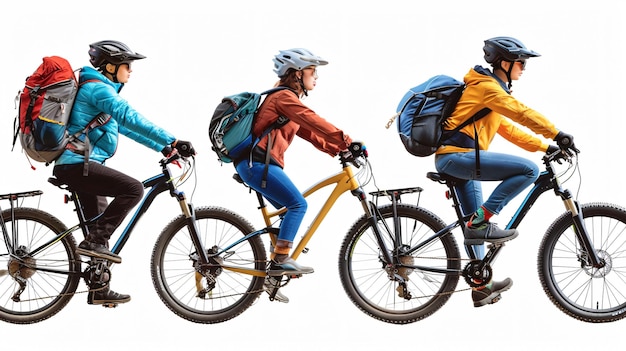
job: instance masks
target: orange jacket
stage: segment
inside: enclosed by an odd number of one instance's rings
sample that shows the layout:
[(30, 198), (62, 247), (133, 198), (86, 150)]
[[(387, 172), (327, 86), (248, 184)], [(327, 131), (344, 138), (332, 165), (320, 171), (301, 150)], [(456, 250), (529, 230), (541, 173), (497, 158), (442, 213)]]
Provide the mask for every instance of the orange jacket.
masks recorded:
[[(490, 108), (491, 112), (475, 123), (476, 128), (478, 132), (479, 146), (481, 150), (487, 150), (496, 133), (518, 146), (528, 151), (547, 151), (548, 145), (538, 138), (525, 132), (510, 121), (516, 122), (528, 128), (532, 131), (547, 138), (552, 139), (557, 135), (558, 131), (555, 127), (545, 116), (521, 103), (510, 94), (490, 72), (478, 65), (469, 71), (464, 78), (466, 88), (453, 113), (446, 121), (444, 125), (444, 130), (452, 130), (468, 118), (485, 107)], [(454, 146), (444, 145), (439, 148), (436, 153), (441, 154), (459, 152), (467, 152), (474, 149), (470, 149)], [(474, 139), (474, 123), (470, 124), (459, 131)]]
[[(287, 117), (290, 122), (270, 132), (272, 143), (270, 154), (275, 162), (284, 168), (284, 154), (296, 135), (308, 141), (318, 149), (334, 157), (341, 151), (347, 149), (352, 141), (350, 137), (303, 104), (293, 91), (287, 89), (279, 91), (267, 96), (258, 112), (253, 129), (254, 135), (260, 135), (281, 116)], [(267, 136), (257, 144), (261, 149), (266, 150), (268, 139)]]

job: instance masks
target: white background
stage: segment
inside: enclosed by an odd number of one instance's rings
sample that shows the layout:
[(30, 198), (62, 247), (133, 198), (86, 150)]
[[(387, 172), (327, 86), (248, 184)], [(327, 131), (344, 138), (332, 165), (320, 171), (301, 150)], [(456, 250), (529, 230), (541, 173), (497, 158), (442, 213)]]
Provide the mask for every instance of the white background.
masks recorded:
[[(604, 0), (556, 2), (542, 1), (325, 1), (175, 1), (127, 2), (43, 1), (4, 2), (0, 14), (1, 77), (0, 90), (0, 128), (3, 160), (0, 193), (37, 189), (45, 190), (40, 206), (68, 224), (76, 223), (71, 207), (62, 203), (63, 192), (45, 182), (52, 170), (39, 163), (33, 172), (19, 148), (10, 153), (15, 108), (13, 98), (44, 56), (64, 55), (76, 69), (88, 63), (88, 43), (106, 39), (120, 40), (149, 58), (135, 63), (131, 79), (121, 94), (139, 111), (183, 140), (191, 140), (198, 150), (198, 186), (184, 185), (194, 204), (226, 206), (250, 219), (258, 227), (261, 223), (254, 196), (232, 180), (232, 165), (220, 166), (210, 148), (206, 126), (220, 98), (244, 90), (261, 91), (275, 84), (271, 58), (281, 49), (304, 47), (331, 61), (319, 70), (318, 86), (304, 102), (354, 138), (366, 142), (379, 188), (423, 186), (422, 204), (450, 222), (455, 214), (443, 196), (444, 188), (425, 179), (425, 173), (434, 169), (432, 158), (419, 159), (405, 153), (394, 128), (384, 129), (404, 92), (433, 75), (443, 73), (460, 78), (475, 64), (483, 64), (482, 40), (499, 35), (515, 36), (543, 56), (529, 61), (522, 79), (514, 84), (514, 96), (547, 116), (557, 127), (575, 136), (576, 145), (581, 149), (581, 175), (566, 184), (582, 202), (602, 201), (625, 204), (620, 169), (624, 125), (622, 107), (625, 89), (624, 2)], [(521, 235), (504, 249), (493, 270), (497, 280), (509, 276), (516, 282), (498, 304), (474, 309), (469, 291), (457, 292), (441, 310), (423, 321), (400, 327), (369, 318), (350, 303), (342, 289), (337, 270), (338, 250), (344, 235), (360, 214), (357, 202), (348, 195), (343, 196), (309, 245), (310, 253), (300, 257), (303, 264), (315, 266), (315, 274), (293, 282), (283, 290), (291, 299), (290, 304), (271, 303), (265, 295), (245, 313), (229, 322), (213, 325), (193, 324), (174, 315), (159, 300), (150, 281), (149, 264), (152, 247), (163, 226), (179, 213), (178, 205), (166, 195), (156, 201), (122, 252), (124, 263), (115, 267), (112, 289), (133, 295), (131, 302), (112, 310), (86, 304), (86, 294), (77, 295), (57, 316), (35, 325), (0, 324), (0, 349), (20, 346), (55, 350), (77, 348), (104, 349), (253, 349), (268, 350), (290, 348), (305, 350), (352, 348), (361, 350), (400, 349), (582, 349), (587, 347), (616, 348), (626, 321), (597, 325), (575, 321), (553, 306), (543, 292), (536, 273), (537, 248), (547, 227), (565, 209), (549, 192), (536, 205), (519, 228)], [(287, 154), (286, 170), (302, 189), (338, 170), (336, 161), (298, 139)], [(142, 180), (158, 172), (158, 154), (124, 138), (109, 165)], [(540, 162), (541, 153), (530, 154), (497, 138), (491, 149), (514, 153)], [(523, 196), (518, 197), (495, 220), (506, 224)], [(322, 201), (320, 197), (310, 199), (309, 214), (315, 213)]]

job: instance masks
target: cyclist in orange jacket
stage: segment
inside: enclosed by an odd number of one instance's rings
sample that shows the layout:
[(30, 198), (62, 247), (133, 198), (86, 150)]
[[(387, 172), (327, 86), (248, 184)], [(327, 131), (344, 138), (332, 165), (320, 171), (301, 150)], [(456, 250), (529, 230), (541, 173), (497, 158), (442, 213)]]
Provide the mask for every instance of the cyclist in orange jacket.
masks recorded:
[[(254, 135), (260, 135), (281, 116), (288, 118), (289, 122), (280, 128), (273, 129), (268, 135), (261, 140), (248, 159), (234, 161), (237, 171), (241, 178), (251, 187), (262, 194), (276, 208), (286, 207), (287, 211), (282, 220), (276, 244), (271, 253), (270, 272), (296, 274), (313, 273), (313, 268), (301, 265), (289, 256), (295, 237), (307, 210), (307, 202), (301, 193), (284, 171), (284, 154), (296, 136), (305, 140), (321, 151), (333, 157), (341, 153), (351, 154), (348, 148), (352, 141), (348, 135), (304, 105), (300, 99), (316, 87), (317, 67), (329, 62), (303, 48), (281, 50), (274, 58), (274, 71), (280, 79), (277, 85), (289, 88), (274, 93), (266, 97), (258, 112), (253, 129)], [(265, 283), (266, 292), (276, 283), (276, 279), (269, 277)], [(288, 298), (279, 292), (276, 296), (276, 300), (288, 303)], [(269, 148), (270, 164), (266, 167), (266, 152)]]

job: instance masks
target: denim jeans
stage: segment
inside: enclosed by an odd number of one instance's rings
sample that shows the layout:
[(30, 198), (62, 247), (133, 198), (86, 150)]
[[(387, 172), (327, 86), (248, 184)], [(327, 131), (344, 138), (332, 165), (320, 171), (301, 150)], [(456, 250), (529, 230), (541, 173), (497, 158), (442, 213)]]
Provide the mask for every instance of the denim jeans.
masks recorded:
[[(497, 214), (516, 196), (535, 181), (539, 175), (539, 168), (534, 162), (517, 156), (507, 154), (485, 151), (480, 151), (480, 168), (481, 174), (480, 179), (476, 177), (475, 168), (476, 162), (475, 152), (456, 153), (437, 155), (435, 165), (438, 172), (448, 174), (468, 181), (457, 188), (464, 211), (474, 211), (481, 205), (491, 213)], [(481, 181), (502, 181), (483, 204)]]
[[(480, 178), (476, 178), (476, 156), (474, 151), (463, 153), (456, 153), (436, 155), (435, 165), (438, 172), (447, 174), (467, 181), (457, 186), (457, 192), (462, 209), (465, 214), (473, 213), (481, 206), (496, 215), (516, 196), (535, 181), (539, 175), (539, 168), (534, 162), (517, 156), (487, 151), (480, 151), (480, 168), (481, 174)], [(481, 181), (501, 181), (488, 198), (486, 202), (483, 202), (483, 197)], [(484, 248), (480, 246), (473, 246), (478, 258), (483, 256)]]
[(251, 168), (248, 162), (243, 161), (236, 164), (236, 169), (239, 175), (246, 184), (263, 195), (275, 208), (279, 208), (286, 207), (287, 211), (282, 219), (278, 239), (293, 242), (306, 213), (308, 204), (297, 187), (293, 183), (286, 174), (281, 167), (271, 164), (269, 166), (265, 188), (260, 187), (265, 167), (265, 164), (260, 162), (253, 162)]

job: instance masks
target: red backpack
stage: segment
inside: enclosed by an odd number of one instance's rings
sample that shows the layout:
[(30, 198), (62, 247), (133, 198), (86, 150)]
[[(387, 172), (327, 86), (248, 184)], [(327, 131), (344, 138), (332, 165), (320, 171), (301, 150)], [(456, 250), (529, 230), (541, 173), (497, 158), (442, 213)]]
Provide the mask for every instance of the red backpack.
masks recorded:
[[(58, 158), (70, 143), (74, 143), (80, 135), (89, 129), (106, 123), (108, 115), (101, 113), (82, 131), (70, 136), (66, 129), (77, 92), (79, 86), (73, 69), (66, 59), (57, 56), (43, 57), (43, 63), (26, 80), (25, 86), (15, 99), (19, 101), (18, 113), (14, 122), (14, 128), (13, 149), (18, 138), (28, 158), (48, 165)], [(89, 148), (87, 144), (85, 152), (88, 156)]]
[(69, 63), (66, 59), (57, 56), (43, 57), (43, 62), (31, 76), (27, 77), (23, 90), (18, 94), (19, 102), (18, 115), (15, 119), (13, 144), (14, 148), (18, 137), (24, 151), (30, 159), (48, 164), (54, 161), (64, 150), (69, 138), (66, 130), (67, 124), (78, 88), (78, 84), (73, 70)]

